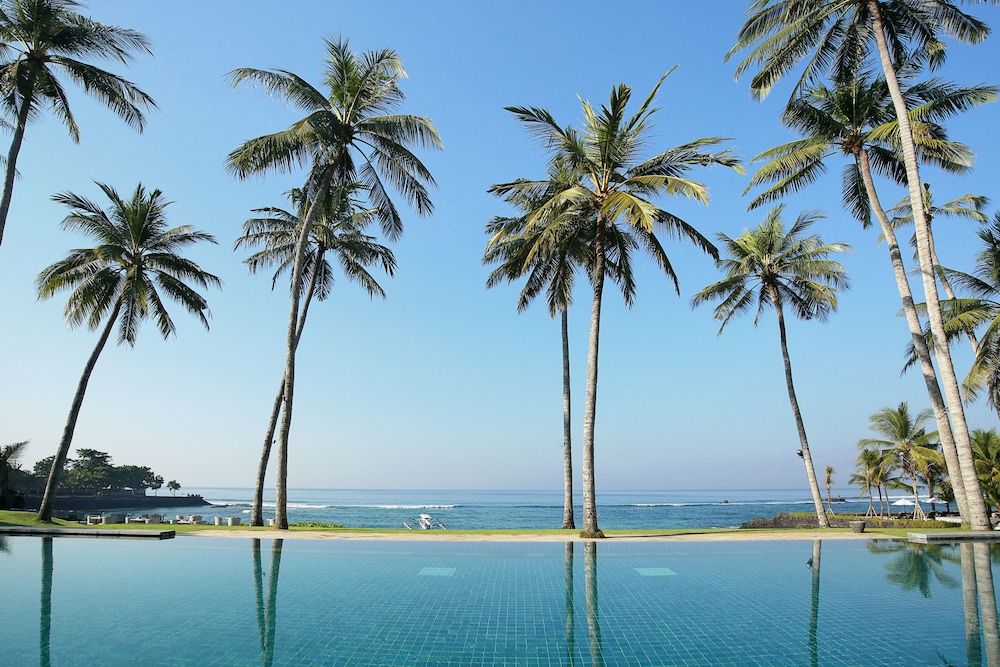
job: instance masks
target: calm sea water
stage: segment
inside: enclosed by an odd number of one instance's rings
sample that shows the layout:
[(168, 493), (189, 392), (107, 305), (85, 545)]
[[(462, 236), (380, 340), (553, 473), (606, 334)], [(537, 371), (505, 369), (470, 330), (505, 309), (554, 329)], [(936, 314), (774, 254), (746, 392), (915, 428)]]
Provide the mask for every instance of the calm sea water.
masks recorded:
[[(560, 528), (562, 518), (562, 491), (381, 490), (290, 489), (288, 511), (290, 523), (311, 521), (342, 524), (349, 527), (402, 528), (405, 520), (423, 513), (431, 515), (449, 529), (537, 529)], [(770, 517), (780, 512), (810, 512), (813, 506), (807, 490), (788, 489), (780, 490), (613, 491), (597, 492), (599, 526), (608, 529), (660, 528), (665, 529), (735, 527), (756, 517)], [(248, 521), (253, 492), (251, 488), (191, 488), (183, 491), (202, 495), (214, 506), (189, 510), (163, 509), (166, 515), (199, 513), (208, 518), (214, 516), (241, 516)], [(834, 511), (865, 512), (867, 500), (856, 499), (856, 490), (833, 490), (833, 496), (843, 496), (847, 502), (835, 504)], [(265, 499), (265, 516), (274, 516), (274, 489), (269, 489)], [(582, 524), (581, 501), (578, 497), (576, 512), (577, 526)]]

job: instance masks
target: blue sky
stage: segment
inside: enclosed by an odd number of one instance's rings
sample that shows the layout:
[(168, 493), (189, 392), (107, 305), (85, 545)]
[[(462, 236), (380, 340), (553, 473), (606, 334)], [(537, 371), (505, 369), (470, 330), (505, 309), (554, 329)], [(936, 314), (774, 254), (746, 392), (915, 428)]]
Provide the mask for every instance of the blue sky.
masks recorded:
[[(27, 464), (55, 452), (75, 386), (97, 334), (68, 328), (62, 318), (63, 297), (37, 302), (32, 281), (39, 271), (85, 241), (59, 229), (66, 210), (49, 200), (53, 193), (70, 191), (98, 199), (97, 180), (128, 192), (139, 182), (164, 191), (172, 224), (190, 224), (214, 234), (220, 242), (190, 254), (225, 284), (210, 294), (211, 332), (178, 310), (178, 336), (163, 342), (153, 326), (144, 326), (135, 349), (108, 345), (92, 378), (72, 446), (107, 450), (117, 464), (146, 465), (185, 486), (252, 486), (264, 429), (283, 366), (288, 290), (270, 290), (270, 275), (249, 276), (231, 245), (252, 208), (286, 204), (283, 192), (302, 183), (302, 173), (238, 181), (224, 171), (225, 156), (245, 140), (286, 127), (298, 114), (254, 87), (229, 88), (224, 75), (235, 67), (283, 68), (319, 85), (324, 37), (346, 36), (356, 50), (393, 47), (408, 70), (406, 111), (432, 117), (446, 149), (420, 154), (438, 181), (433, 216), (423, 219), (406, 210), (396, 277), (382, 281), (388, 299), (373, 301), (347, 280), (339, 280), (331, 298), (313, 308), (300, 348), (289, 486), (338, 488), (561, 489), (562, 406), (559, 327), (540, 302), (519, 316), (514, 309), (519, 285), (485, 290), (484, 224), (508, 209), (485, 191), (493, 183), (543, 175), (545, 157), (504, 105), (546, 106), (561, 124), (580, 124), (580, 98), (604, 104), (613, 85), (628, 83), (643, 98), (664, 72), (679, 64), (660, 90), (651, 152), (705, 136), (732, 137), (728, 145), (745, 158), (793, 138), (776, 120), (790, 88), (781, 85), (764, 104), (751, 101), (746, 80), (733, 82), (733, 64), (723, 64), (749, 2), (715, 0), (709, 13), (701, 3), (627, 2), (611, 8), (604, 2), (279, 3), (186, 0), (171, 3), (101, 2), (84, 11), (97, 20), (143, 31), (156, 54), (117, 70), (153, 96), (159, 105), (140, 136), (72, 86), (68, 93), (83, 136), (77, 146), (51, 115), (28, 128), (0, 259), (0, 343), (0, 444), (30, 439)], [(805, 478), (785, 389), (775, 319), (732, 321), (720, 338), (709, 307), (691, 311), (690, 296), (720, 276), (710, 260), (688, 244), (664, 241), (681, 282), (681, 295), (644, 257), (637, 262), (638, 295), (631, 311), (611, 289), (605, 297), (596, 439), (598, 489), (804, 488)], [(815, 228), (826, 241), (852, 244), (844, 262), (853, 284), (828, 324), (790, 322), (789, 341), (798, 393), (817, 468), (835, 465), (837, 486), (845, 485), (871, 413), (904, 400), (918, 410), (929, 405), (919, 375), (899, 376), (907, 334), (885, 248), (839, 208), (839, 163), (820, 183), (785, 202), (788, 220), (807, 207), (824, 210), (829, 218)], [(958, 179), (924, 169), (939, 202), (971, 192), (996, 197), (1000, 162), (997, 104), (972, 111), (949, 123), (951, 138), (967, 142), (979, 156), (975, 173)], [(660, 202), (707, 235), (736, 235), (761, 221), (765, 211), (746, 212), (745, 178), (722, 168), (694, 173), (711, 191), (709, 207), (682, 200)], [(581, 279), (570, 316), (577, 479), (591, 293)], [(995, 83), (1000, 53), (995, 36), (976, 48), (953, 45), (941, 76), (961, 84)], [(942, 264), (968, 270), (977, 247), (971, 223), (942, 221), (935, 233)], [(968, 409), (971, 427), (996, 427), (996, 415), (979, 403)], [(1000, 21), (996, 8), (969, 7), (993, 25)], [(882, 183), (882, 200), (893, 203), (905, 193)], [(970, 358), (960, 350), (955, 364), (963, 374)]]

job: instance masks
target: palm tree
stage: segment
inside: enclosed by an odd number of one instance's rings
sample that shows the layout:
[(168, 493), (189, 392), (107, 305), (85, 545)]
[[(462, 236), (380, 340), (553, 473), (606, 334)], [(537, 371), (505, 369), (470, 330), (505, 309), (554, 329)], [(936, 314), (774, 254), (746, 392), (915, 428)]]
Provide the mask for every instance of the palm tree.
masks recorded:
[[(333, 188), (312, 230), (304, 261), (304, 272), (309, 284), (299, 286), (304, 292), (300, 317), (297, 325), (296, 346), (301, 338), (312, 298), (322, 301), (329, 296), (334, 284), (334, 272), (327, 258), (327, 252), (336, 256), (344, 275), (364, 288), (370, 297), (385, 297), (385, 292), (366, 267), (377, 262), (390, 277), (394, 274), (396, 263), (391, 250), (362, 231), (374, 221), (375, 210), (361, 208), (360, 203), (352, 194), (358, 187)], [(298, 231), (309, 204), (309, 199), (301, 189), (295, 189), (287, 194), (300, 213), (296, 214), (274, 207), (253, 210), (261, 216), (246, 221), (243, 226), (244, 234), (235, 241), (234, 248), (263, 246), (262, 250), (255, 252), (244, 261), (251, 273), (277, 265), (272, 281), (272, 290), (281, 275), (290, 269), (294, 260)], [(259, 463), (250, 523), (254, 526), (263, 526), (263, 487), (271, 450), (284, 395), (284, 381), (282, 377), (273, 406)]]
[(630, 254), (640, 247), (646, 250), (679, 291), (676, 273), (654, 230), (658, 228), (672, 236), (689, 239), (701, 250), (715, 257), (717, 252), (712, 243), (685, 221), (654, 204), (651, 198), (657, 195), (683, 195), (707, 204), (707, 187), (685, 177), (693, 167), (720, 164), (742, 172), (738, 159), (727, 150), (714, 153), (705, 150), (726, 140), (718, 137), (698, 139), (644, 159), (642, 153), (650, 138), (650, 119), (657, 109), (652, 104), (668, 73), (662, 77), (634, 114), (627, 115), (632, 89), (622, 83), (612, 90), (608, 106), (595, 110), (589, 102), (582, 102), (584, 125), (581, 130), (558, 125), (548, 110), (535, 107), (507, 107), (549, 151), (552, 165), (559, 165), (580, 176), (571, 183), (559, 186), (550, 180), (532, 181), (522, 180), (493, 186), (490, 191), (503, 197), (519, 191), (525, 198), (550, 191), (547, 201), (526, 216), (527, 229), (569, 208), (586, 213), (577, 217), (579, 224), (591, 226), (592, 265), (589, 270), (593, 291), (583, 437), (583, 536), (603, 536), (597, 523), (594, 447), (601, 309), (605, 278), (619, 281), (628, 305), (632, 303), (635, 287)]
[(867, 496), (869, 500), (869, 506), (865, 516), (868, 517), (876, 515), (873, 503), (872, 487), (876, 487), (880, 495), (879, 511), (877, 515), (881, 515), (882, 501), (880, 470), (882, 459), (880, 452), (874, 449), (865, 448), (859, 454), (856, 460), (856, 471), (851, 474), (849, 483), (858, 486), (862, 489), (861, 497)]
[(19, 468), (18, 460), (27, 447), (30, 441), (22, 441), (0, 447), (0, 507), (7, 507), (6, 499), (10, 489), (10, 473), (14, 470)]
[(976, 456), (976, 467), (986, 499), (988, 506), (995, 508), (1000, 508), (1000, 436), (995, 429), (975, 429), (972, 433), (973, 450)]
[[(435, 183), (430, 173), (408, 147), (414, 144), (440, 149), (441, 141), (430, 119), (421, 116), (388, 113), (403, 103), (404, 97), (397, 83), (407, 75), (397, 54), (389, 49), (358, 54), (352, 52), (346, 39), (325, 42), (327, 51), (323, 82), (330, 88), (327, 96), (296, 75), (284, 70), (237, 69), (229, 74), (234, 87), (245, 80), (261, 85), (270, 93), (307, 112), (307, 116), (282, 131), (247, 141), (229, 155), (226, 167), (240, 179), (274, 170), (288, 172), (299, 166), (310, 166), (307, 191), (312, 192), (312, 202), (323, 201), (332, 185), (361, 183), (386, 237), (394, 241), (402, 232), (402, 221), (383, 181), (388, 181), (422, 216), (433, 211), (426, 187)], [(291, 425), (300, 300), (308, 241), (321, 207), (310, 205), (300, 228), (292, 268), (292, 285), (286, 343), (286, 361), (284, 375), (284, 405), (278, 443), (275, 526), (287, 530), (287, 509), (288, 439)]]
[(78, 3), (71, 0), (3, 0), (0, 4), (0, 41), (3, 45), (3, 59), (0, 63), (0, 102), (14, 122), (12, 141), (7, 155), (3, 191), (0, 201), (0, 244), (10, 206), (18, 156), (28, 122), (39, 115), (42, 108), (49, 107), (67, 128), (74, 142), (79, 142), (79, 130), (69, 106), (61, 78), (65, 77), (81, 86), (137, 130), (142, 131), (145, 121), (143, 111), (155, 107), (154, 101), (133, 83), (82, 60), (89, 58), (113, 59), (127, 65), (135, 52), (150, 52), (147, 38), (140, 32), (99, 23), (77, 13)]
[(834, 514), (832, 507), (831, 487), (833, 482), (833, 474), (836, 472), (834, 466), (828, 465), (825, 469), (825, 484), (827, 492), (827, 512)]
[(756, 308), (754, 324), (758, 324), (764, 309), (773, 308), (777, 317), (782, 357), (784, 363), (786, 386), (799, 438), (799, 454), (803, 460), (820, 527), (830, 527), (824, 510), (807, 436), (794, 387), (784, 316), (786, 305), (799, 319), (824, 321), (837, 307), (836, 290), (848, 288), (848, 281), (842, 264), (828, 258), (831, 254), (846, 252), (850, 247), (842, 243), (824, 244), (818, 236), (803, 236), (809, 227), (824, 216), (816, 212), (802, 212), (787, 232), (781, 218), (784, 208), (781, 204), (773, 209), (759, 226), (734, 239), (722, 234), (717, 235), (729, 256), (718, 263), (726, 275), (724, 279), (705, 288), (692, 298), (692, 308), (707, 302), (720, 301), (714, 312), (715, 319), (722, 321), (719, 335), (731, 319)]
[[(570, 369), (569, 350), (568, 316), (577, 268), (586, 265), (591, 257), (589, 243), (591, 236), (576, 218), (581, 214), (567, 206), (557, 215), (529, 226), (528, 217), (534, 210), (544, 205), (555, 192), (548, 191), (525, 199), (522, 192), (515, 190), (506, 199), (521, 210), (522, 215), (514, 217), (495, 217), (486, 225), (486, 232), (490, 237), (482, 260), (487, 264), (500, 264), (487, 278), (487, 287), (491, 288), (504, 281), (512, 282), (526, 276), (526, 281), (517, 301), (517, 311), (522, 312), (544, 289), (550, 316), (560, 315), (561, 325), (563, 384), (563, 442), (564, 498), (563, 529), (575, 529), (573, 490)], [(551, 169), (549, 175), (551, 183), (560, 188), (572, 185), (572, 176), (563, 170)]]
[(204, 288), (222, 285), (217, 277), (204, 271), (195, 263), (177, 254), (179, 250), (200, 241), (216, 242), (213, 236), (186, 226), (167, 228), (165, 210), (167, 204), (160, 190), (147, 191), (140, 182), (130, 198), (124, 200), (112, 186), (97, 183), (112, 205), (105, 211), (96, 202), (72, 193), (54, 195), (53, 200), (72, 209), (62, 223), (63, 229), (81, 232), (99, 242), (96, 247), (72, 250), (66, 258), (45, 268), (35, 280), (39, 298), (45, 300), (66, 289), (72, 290), (63, 314), (71, 327), (86, 324), (91, 331), (103, 326), (97, 343), (86, 364), (76, 390), (60, 443), (50, 470), (38, 515), (41, 520), (49, 522), (60, 477), (70, 449), (77, 420), (92, 371), (113, 329), (118, 326), (118, 342), (134, 346), (140, 325), (146, 319), (152, 319), (165, 339), (175, 333), (175, 325), (164, 305), (164, 297), (171, 298), (197, 317), (207, 329), (209, 312), (205, 298), (189, 286), (189, 282)]
[[(897, 146), (898, 125), (893, 115), (887, 82), (869, 74), (859, 74), (853, 80), (841, 82), (830, 88), (820, 84), (790, 103), (782, 117), (782, 123), (799, 132), (803, 138), (768, 150), (755, 157), (754, 161), (767, 161), (755, 174), (748, 188), (765, 182), (774, 184), (753, 200), (749, 207), (753, 208), (809, 185), (826, 172), (826, 159), (838, 153), (844, 153), (852, 162), (843, 172), (842, 197), (845, 206), (867, 229), (874, 213), (886, 241), (913, 348), (937, 422), (947, 464), (957, 484), (955, 488), (962, 516), (969, 516), (958, 456), (948, 418), (948, 412), (914, 300), (893, 225), (880, 203), (873, 176), (877, 173), (897, 182), (904, 182), (905, 170), (900, 163)], [(921, 112), (920, 138), (921, 156), (953, 173), (962, 173), (972, 166), (972, 156), (967, 147), (948, 140), (939, 122), (957, 111), (994, 99), (996, 89), (979, 86), (960, 88), (935, 80), (911, 84), (904, 93)], [(903, 77), (907, 82), (915, 72), (911, 61)]]
[(755, 0), (728, 58), (740, 50), (751, 50), (738, 67), (736, 76), (757, 65), (760, 69), (751, 82), (752, 93), (760, 99), (768, 94), (775, 83), (803, 60), (808, 61), (795, 88), (796, 92), (830, 71), (835, 81), (845, 81), (858, 72), (870, 55), (873, 41), (887, 83), (899, 129), (900, 145), (914, 222), (920, 270), (937, 360), (949, 412), (972, 529), (991, 530), (985, 506), (978, 501), (978, 485), (961, 394), (947, 342), (934, 269), (931, 234), (922, 203), (915, 133), (896, 70), (915, 52), (933, 68), (945, 61), (946, 49), (941, 36), (949, 36), (973, 45), (984, 40), (990, 31), (984, 23), (960, 11), (951, 0), (819, 0), (811, 3), (798, 0)]
[(925, 517), (919, 502), (918, 484), (920, 471), (926, 468), (927, 461), (937, 461), (940, 457), (934, 441), (936, 432), (925, 432), (924, 425), (932, 416), (931, 410), (924, 410), (912, 417), (904, 400), (895, 408), (885, 408), (870, 416), (870, 430), (876, 433), (881, 438), (864, 438), (858, 441), (859, 449), (875, 448), (889, 454), (902, 472), (909, 480), (914, 499), (914, 519), (924, 519)]

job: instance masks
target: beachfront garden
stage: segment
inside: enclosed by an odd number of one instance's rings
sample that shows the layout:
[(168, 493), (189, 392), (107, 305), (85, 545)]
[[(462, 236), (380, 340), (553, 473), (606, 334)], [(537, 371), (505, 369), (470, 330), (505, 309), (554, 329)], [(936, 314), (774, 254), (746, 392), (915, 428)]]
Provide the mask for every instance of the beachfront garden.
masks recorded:
[[(853, 482), (871, 499), (877, 491), (882, 514), (883, 491), (902, 488), (913, 493), (918, 513), (920, 488), (956, 507), (964, 521), (976, 530), (990, 529), (989, 508), (1000, 502), (996, 436), (969, 429), (962, 403), (981, 395), (997, 406), (1000, 345), (996, 327), (1000, 214), (990, 223), (985, 195), (975, 193), (936, 207), (919, 169), (930, 164), (957, 175), (972, 169), (973, 148), (948, 139), (945, 123), (960, 112), (996, 100), (995, 86), (957, 86), (929, 75), (941, 62), (945, 40), (975, 44), (986, 37), (987, 25), (943, 2), (941, 12), (917, 11), (903, 16), (892, 2), (796, 3), (757, 1), (727, 58), (739, 58), (737, 76), (750, 75), (752, 95), (764, 99), (779, 80), (801, 71), (790, 102), (775, 121), (801, 137), (751, 158), (750, 209), (770, 206), (757, 227), (740, 235), (711, 237), (669, 210), (672, 197), (708, 204), (708, 186), (693, 175), (709, 165), (743, 174), (744, 165), (723, 136), (703, 137), (668, 148), (653, 131), (667, 122), (657, 105), (671, 84), (666, 74), (639, 100), (627, 84), (614, 86), (605, 105), (582, 102), (578, 124), (560, 123), (545, 107), (507, 106), (545, 153), (527, 172), (541, 175), (496, 183), (489, 190), (503, 202), (503, 212), (487, 221), (484, 262), (497, 265), (487, 284), (526, 281), (516, 307), (523, 310), (544, 291), (549, 312), (563, 321), (565, 529), (575, 528), (567, 311), (576, 278), (592, 287), (582, 439), (583, 532), (599, 537), (595, 453), (599, 354), (605, 282), (612, 281), (630, 307), (636, 298), (638, 254), (642, 251), (675, 287), (679, 279), (662, 241), (677, 237), (716, 261), (723, 277), (696, 294), (691, 304), (715, 303), (720, 328), (751, 311), (756, 325), (768, 309), (777, 317), (785, 383), (818, 525), (830, 524), (795, 388), (784, 317), (822, 321), (834, 315), (848, 274), (835, 258), (848, 247), (806, 232), (826, 213), (786, 211), (780, 198), (818, 182), (832, 161), (844, 159), (844, 208), (865, 227), (877, 221), (888, 249), (910, 336), (912, 359), (924, 378), (931, 411), (904, 418), (905, 402), (895, 411), (908, 428), (891, 430), (889, 411), (872, 426), (879, 438), (864, 438)], [(302, 114), (292, 125), (240, 143), (229, 155), (225, 168), (239, 180), (278, 172), (302, 178), (285, 209), (276, 205), (252, 210), (234, 247), (252, 251), (245, 264), (251, 272), (273, 271), (272, 286), (287, 278), (290, 298), (282, 369), (259, 456), (251, 524), (262, 525), (261, 501), (267, 470), (276, 469), (276, 526), (287, 529), (289, 448), (299, 347), (310, 307), (331, 295), (336, 269), (371, 296), (385, 296), (376, 273), (392, 276), (396, 265), (391, 246), (404, 232), (399, 199), (421, 217), (434, 211), (429, 192), (436, 182), (417, 151), (442, 147), (432, 119), (404, 112), (402, 57), (390, 48), (356, 52), (345, 37), (327, 39), (320, 86), (281, 68), (242, 67), (229, 72), (232, 87), (255, 85)], [(34, 467), (47, 475), (38, 517), (48, 521), (58, 489), (78, 485), (69, 457), (90, 378), (113, 331), (119, 344), (135, 345), (142, 322), (150, 320), (165, 339), (177, 331), (166, 304), (174, 301), (208, 327), (208, 299), (199, 290), (222, 287), (219, 278), (185, 256), (183, 251), (216, 238), (189, 225), (168, 226), (165, 194), (139, 184), (120, 191), (100, 183), (101, 202), (68, 191), (52, 197), (68, 209), (63, 227), (90, 237), (94, 247), (76, 250), (42, 271), (35, 282), (40, 299), (67, 293), (66, 323), (100, 332), (79, 380), (56, 453)], [(0, 40), (8, 46), (0, 81), (12, 134), (0, 211), (0, 243), (12, 198), (17, 158), (30, 121), (50, 110), (75, 140), (79, 134), (62, 83), (73, 80), (138, 131), (155, 103), (137, 85), (89, 63), (108, 56), (122, 63), (152, 52), (145, 34), (96, 22), (79, 13), (80, 5), (56, 0), (8, 0), (0, 20)], [(940, 266), (930, 222), (952, 213), (978, 221), (984, 250), (968, 273)], [(896, 233), (912, 225), (924, 299), (914, 296)], [(968, 339), (975, 352), (971, 369), (954, 369), (948, 342)], [(884, 210), (878, 192), (891, 186), (905, 186), (910, 195), (894, 209)], [(120, 485), (140, 490), (163, 482), (149, 471)], [(17, 473), (16, 456), (4, 468)]]

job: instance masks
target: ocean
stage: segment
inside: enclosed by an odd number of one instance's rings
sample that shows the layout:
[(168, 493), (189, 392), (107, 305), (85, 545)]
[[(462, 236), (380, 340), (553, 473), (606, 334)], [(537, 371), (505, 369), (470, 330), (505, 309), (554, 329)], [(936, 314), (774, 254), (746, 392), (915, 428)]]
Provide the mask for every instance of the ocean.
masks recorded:
[[(407, 520), (428, 513), (448, 529), (559, 529), (562, 519), (562, 491), (387, 490), (289, 489), (288, 518), (290, 523), (311, 522), (336, 523), (347, 527), (402, 528)], [(757, 517), (771, 517), (780, 512), (810, 512), (814, 508), (807, 489), (776, 490), (611, 491), (597, 492), (598, 522), (601, 529), (651, 529), (732, 528)], [(174, 508), (157, 510), (169, 516), (199, 513), (209, 521), (216, 516), (249, 518), (253, 488), (185, 488), (182, 492), (202, 495), (212, 506), (181, 510)], [(858, 499), (856, 489), (833, 490), (833, 497), (842, 496), (846, 501), (834, 504), (834, 511), (848, 513), (867, 511), (867, 499)], [(271, 487), (265, 494), (264, 513), (268, 518), (274, 514), (274, 491)], [(575, 514), (577, 526), (582, 526), (582, 499), (577, 497)]]

